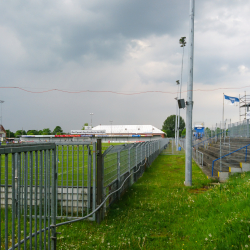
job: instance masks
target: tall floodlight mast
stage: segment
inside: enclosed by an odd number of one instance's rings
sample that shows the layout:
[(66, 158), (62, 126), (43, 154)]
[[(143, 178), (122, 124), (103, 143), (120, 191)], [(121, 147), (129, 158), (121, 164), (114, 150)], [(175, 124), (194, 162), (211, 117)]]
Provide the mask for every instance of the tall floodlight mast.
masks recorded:
[[(179, 39), (179, 43), (181, 46), (179, 47), (183, 47), (182, 61), (181, 72), (180, 90), (179, 95), (179, 99), (181, 99), (181, 94), (182, 82), (183, 66), (184, 49), (184, 48), (186, 45), (186, 40), (185, 42), (186, 37), (182, 37)], [(179, 107), (178, 114), (178, 122), (177, 126), (178, 130), (177, 137), (177, 146), (179, 143), (179, 137), (180, 121), (180, 109)]]
[(178, 106), (179, 90), (180, 83), (178, 79), (176, 82), (176, 83), (178, 87), (177, 90), (177, 97), (175, 98), (176, 100), (176, 110), (175, 125), (175, 138), (176, 152), (178, 149), (178, 142), (179, 138), (178, 133), (179, 133), (178, 116), (178, 108), (179, 110)]
[(185, 185), (187, 186), (191, 186), (192, 184), (192, 121), (193, 99), (193, 68), (194, 46), (194, 14), (195, 0), (190, 0), (190, 26), (189, 41), (190, 39), (189, 46), (189, 72), (187, 88), (186, 112), (186, 147), (185, 168)]

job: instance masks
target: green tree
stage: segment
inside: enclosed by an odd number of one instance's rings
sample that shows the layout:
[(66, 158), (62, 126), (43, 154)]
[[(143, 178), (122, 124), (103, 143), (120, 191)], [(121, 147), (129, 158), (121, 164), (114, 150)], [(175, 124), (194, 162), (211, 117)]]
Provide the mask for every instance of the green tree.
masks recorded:
[(186, 128), (184, 128), (181, 133), (181, 137), (185, 137), (186, 135)]
[(82, 130), (85, 130), (85, 126), (88, 126), (88, 123), (84, 123), (83, 128), (82, 126)]
[(35, 130), (28, 130), (27, 133), (27, 135), (38, 135), (39, 133), (39, 131)]
[(17, 130), (15, 133), (15, 137), (20, 137), (22, 135), (27, 135), (26, 131), (24, 130)]
[(53, 131), (54, 136), (55, 135), (59, 135), (63, 133), (63, 131), (61, 127), (60, 126), (56, 126), (54, 130)]
[(44, 128), (42, 132), (43, 135), (51, 135), (51, 130), (48, 128)]
[(211, 130), (207, 127), (205, 130), (205, 134), (207, 137), (211, 137)]
[(6, 132), (6, 136), (7, 138), (11, 138), (15, 137), (15, 134), (9, 130), (7, 128)]
[[(167, 118), (164, 122), (162, 128), (163, 131), (167, 131), (164, 133), (167, 133), (167, 137), (174, 137), (175, 133), (175, 123), (176, 115), (170, 115), (172, 116), (168, 116)], [(179, 129), (180, 135), (181, 133), (185, 127), (185, 123), (183, 118), (180, 115), (180, 124)]]

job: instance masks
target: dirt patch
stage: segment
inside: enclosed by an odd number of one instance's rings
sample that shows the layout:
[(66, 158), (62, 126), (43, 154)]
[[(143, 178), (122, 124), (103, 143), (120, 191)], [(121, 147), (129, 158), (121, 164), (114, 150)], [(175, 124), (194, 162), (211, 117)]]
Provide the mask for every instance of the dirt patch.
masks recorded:
[(204, 186), (204, 187), (197, 189), (190, 189), (189, 192), (190, 193), (196, 194), (203, 193), (209, 190), (211, 187), (207, 186)]

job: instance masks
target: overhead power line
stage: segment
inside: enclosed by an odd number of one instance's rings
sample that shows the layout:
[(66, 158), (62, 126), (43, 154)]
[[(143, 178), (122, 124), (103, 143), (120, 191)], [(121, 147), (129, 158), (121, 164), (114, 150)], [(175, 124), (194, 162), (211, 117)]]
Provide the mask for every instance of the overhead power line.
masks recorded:
[[(129, 92), (127, 91), (122, 91), (102, 90), (72, 90), (54, 89), (50, 89), (39, 91), (34, 91), (30, 90), (20, 87), (0, 87), (0, 89), (16, 89), (30, 93), (35, 94), (41, 94), (51, 92), (59, 92), (71, 94), (91, 93), (107, 93), (121, 95), (137, 95), (153, 93), (168, 94), (176, 94), (176, 92), (166, 91), (159, 90), (159, 91), (154, 90), (142, 91)], [(249, 88), (250, 86), (250, 85), (247, 85), (242, 87), (228, 88), (223, 88), (203, 89), (195, 89), (192, 91), (197, 92), (201, 92), (225, 90), (236, 90), (240, 89)], [(189, 92), (187, 91), (182, 91), (182, 93)]]

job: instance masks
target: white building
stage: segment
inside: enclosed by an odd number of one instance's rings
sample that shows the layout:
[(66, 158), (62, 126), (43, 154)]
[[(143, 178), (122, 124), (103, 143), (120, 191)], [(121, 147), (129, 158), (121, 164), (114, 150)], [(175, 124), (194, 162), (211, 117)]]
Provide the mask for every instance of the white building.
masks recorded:
[(100, 125), (95, 127), (91, 129), (85, 130), (71, 130), (71, 134), (59, 135), (23, 135), (20, 139), (25, 142), (62, 142), (69, 141), (80, 142), (86, 140), (90, 140), (93, 138), (98, 138), (105, 142), (119, 142), (123, 143), (134, 142), (141, 142), (153, 140), (157, 140), (164, 137), (165, 133), (155, 127), (151, 125)]
[(98, 125), (92, 129), (93, 132), (102, 130), (105, 131), (105, 134), (96, 134), (95, 137), (98, 138), (103, 138), (105, 142), (106, 141), (117, 141), (124, 142), (145, 141), (154, 140), (162, 138), (164, 138), (165, 134), (164, 132), (157, 128), (151, 125)]

